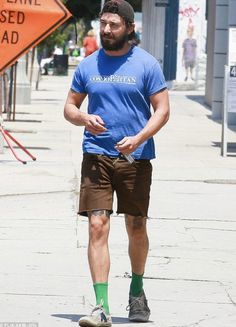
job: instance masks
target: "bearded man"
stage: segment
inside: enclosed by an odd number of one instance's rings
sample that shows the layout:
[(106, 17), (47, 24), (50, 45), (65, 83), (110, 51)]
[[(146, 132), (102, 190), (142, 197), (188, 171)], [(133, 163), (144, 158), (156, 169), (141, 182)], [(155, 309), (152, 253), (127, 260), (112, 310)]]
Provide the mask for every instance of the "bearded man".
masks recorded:
[[(166, 83), (158, 61), (148, 53), (139, 47), (134, 45), (130, 41), (134, 36), (134, 11), (130, 4), (123, 0), (112, 0), (106, 2), (100, 14), (100, 28), (101, 48), (83, 60), (78, 66), (75, 72), (64, 110), (64, 116), (71, 123), (78, 126), (84, 126), (83, 155), (79, 208), (78, 213), (88, 217), (89, 240), (88, 249), (88, 258), (96, 299), (96, 305), (90, 315), (83, 317), (78, 321), (80, 326), (89, 326), (108, 327), (112, 325), (108, 297), (108, 280), (110, 265), (110, 259), (108, 241), (111, 216), (113, 209), (113, 196), (115, 191), (117, 198), (117, 214), (124, 214), (125, 223), (129, 241), (128, 252), (131, 266), (132, 276), (129, 292), (129, 321), (144, 322), (149, 320), (150, 312), (143, 286), (143, 276), (148, 253), (149, 243), (146, 227), (148, 212), (152, 170), (151, 160), (155, 158), (155, 149), (153, 137), (169, 119), (169, 101)], [(82, 112), (79, 108), (88, 94), (88, 105), (87, 112)]]

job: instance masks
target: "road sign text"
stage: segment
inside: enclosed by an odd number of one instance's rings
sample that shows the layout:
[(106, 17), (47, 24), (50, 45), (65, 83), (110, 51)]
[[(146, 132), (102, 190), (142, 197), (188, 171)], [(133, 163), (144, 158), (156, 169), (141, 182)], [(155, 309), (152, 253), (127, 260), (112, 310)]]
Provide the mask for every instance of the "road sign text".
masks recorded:
[(19, 58), (30, 49), (38, 44), (54, 30), (66, 21), (71, 15), (70, 13), (63, 4), (62, 0), (0, 0), (0, 75)]
[(23, 24), (25, 20), (25, 14), (23, 12), (19, 11), (14, 11), (8, 10), (10, 11), (5, 10), (1, 10), (3, 11), (0, 11), (0, 23), (17, 24)]
[(18, 4), (26, 5), (30, 5), (41, 6), (41, 4), (39, 0), (7, 0), (7, 3)]

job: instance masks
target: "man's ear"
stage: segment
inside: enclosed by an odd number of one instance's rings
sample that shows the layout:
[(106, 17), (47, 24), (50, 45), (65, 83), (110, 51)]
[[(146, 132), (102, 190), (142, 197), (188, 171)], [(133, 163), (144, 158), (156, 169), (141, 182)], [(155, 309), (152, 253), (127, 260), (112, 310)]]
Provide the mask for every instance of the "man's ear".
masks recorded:
[(131, 23), (133, 24), (130, 24), (130, 26), (132, 29), (131, 28), (131, 33), (134, 32), (135, 28), (135, 23)]
[(135, 31), (135, 23), (130, 23), (132, 24), (129, 24), (130, 29), (129, 34), (130, 34)]

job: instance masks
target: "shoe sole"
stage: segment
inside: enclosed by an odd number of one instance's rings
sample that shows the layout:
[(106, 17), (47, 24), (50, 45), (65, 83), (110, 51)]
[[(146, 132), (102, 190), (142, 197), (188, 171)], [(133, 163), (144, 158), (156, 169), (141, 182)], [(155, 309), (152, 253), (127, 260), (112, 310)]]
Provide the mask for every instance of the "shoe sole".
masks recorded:
[(129, 316), (129, 321), (134, 322), (148, 322), (149, 320), (150, 314), (144, 317), (136, 317), (130, 318)]
[(78, 322), (79, 326), (84, 327), (110, 327), (113, 325), (110, 323), (102, 323), (98, 324), (91, 321), (81, 320), (83, 321), (80, 321)]

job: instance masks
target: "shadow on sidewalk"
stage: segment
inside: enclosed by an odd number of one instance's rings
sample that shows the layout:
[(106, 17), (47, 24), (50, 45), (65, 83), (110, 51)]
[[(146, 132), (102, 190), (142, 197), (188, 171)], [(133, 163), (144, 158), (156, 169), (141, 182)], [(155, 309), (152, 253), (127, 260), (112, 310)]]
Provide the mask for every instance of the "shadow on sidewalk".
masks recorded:
[[(65, 319), (71, 320), (73, 322), (78, 322), (78, 320), (82, 317), (86, 315), (84, 314), (55, 314), (50, 315), (53, 317)], [(112, 316), (112, 323), (115, 324), (126, 324), (131, 323), (128, 318), (118, 317), (116, 317)]]
[[(204, 99), (204, 95), (186, 95), (187, 98), (202, 105), (204, 108), (211, 112), (211, 107), (206, 104)], [(222, 120), (220, 119), (213, 119), (211, 114), (206, 116), (208, 117), (207, 118), (213, 121), (218, 124), (222, 125)], [(230, 124), (228, 124), (228, 129), (232, 131), (236, 132), (236, 124), (234, 123)]]
[(193, 101), (198, 103), (200, 104), (208, 110), (210, 111), (211, 109), (206, 103), (205, 104), (204, 95), (196, 95), (192, 94), (194, 95), (186, 95), (186, 98)]

